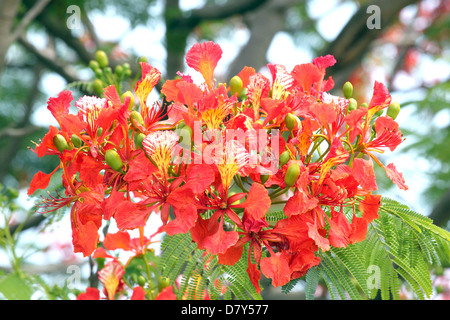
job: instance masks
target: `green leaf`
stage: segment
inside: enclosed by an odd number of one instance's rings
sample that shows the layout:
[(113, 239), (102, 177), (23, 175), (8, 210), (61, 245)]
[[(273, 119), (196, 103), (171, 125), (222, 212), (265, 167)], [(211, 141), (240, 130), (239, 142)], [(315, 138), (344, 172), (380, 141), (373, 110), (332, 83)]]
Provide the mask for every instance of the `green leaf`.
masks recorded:
[(11, 273), (0, 279), (0, 293), (2, 293), (7, 300), (30, 300), (33, 293), (33, 290), (29, 286), (25, 280), (15, 273)]

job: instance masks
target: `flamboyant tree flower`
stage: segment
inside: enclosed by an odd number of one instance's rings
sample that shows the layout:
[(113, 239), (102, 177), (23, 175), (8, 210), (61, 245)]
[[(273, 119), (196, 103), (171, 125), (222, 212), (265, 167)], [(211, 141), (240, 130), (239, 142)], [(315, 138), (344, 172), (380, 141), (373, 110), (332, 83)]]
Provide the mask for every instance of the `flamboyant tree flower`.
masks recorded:
[[(374, 167), (375, 163), (384, 168), (388, 177), (402, 189), (407, 189), (404, 179), (393, 164), (384, 165), (374, 154), (394, 150), (405, 140), (396, 121), (388, 115), (379, 115), (393, 100), (384, 84), (375, 82), (373, 95), (369, 103), (353, 110), (348, 99), (328, 94), (334, 85), (332, 77), (326, 78), (326, 70), (337, 62), (331, 54), (316, 58), (310, 63), (297, 64), (290, 72), (281, 64), (268, 64), (269, 77), (246, 65), (229, 85), (215, 81), (215, 70), (222, 56), (222, 50), (218, 44), (211, 41), (193, 45), (186, 54), (186, 64), (204, 78), (197, 84), (189, 74), (178, 72), (178, 78), (165, 81), (161, 87), (162, 100), (152, 101), (151, 94), (161, 79), (161, 72), (146, 62), (140, 62), (141, 76), (133, 87), (138, 103), (134, 104), (129, 95), (123, 96), (118, 86), (112, 84), (104, 88), (102, 96), (81, 96), (74, 103), (75, 115), (69, 112), (74, 96), (67, 90), (48, 100), (47, 108), (60, 126), (52, 126), (33, 150), (38, 157), (57, 156), (60, 164), (50, 173), (38, 172), (31, 181), (28, 195), (47, 188), (56, 172), (60, 172), (65, 193), (50, 194), (42, 203), (42, 211), (48, 213), (65, 206), (69, 206), (74, 250), (86, 256), (111, 259), (99, 273), (99, 278), (104, 287), (103, 291), (91, 288), (79, 295), (78, 299), (100, 299), (100, 292), (108, 299), (118, 298), (126, 285), (124, 279), (128, 263), (122, 265), (112, 252), (122, 250), (136, 256), (145, 256), (152, 237), (144, 237), (143, 230), (149, 223), (149, 215), (159, 215), (161, 224), (156, 231), (170, 236), (189, 233), (197, 248), (219, 257), (219, 263), (233, 265), (242, 258), (247, 259), (247, 273), (256, 290), (260, 292), (259, 282), (262, 275), (272, 279), (273, 286), (280, 286), (300, 277), (321, 261), (316, 252), (350, 245), (365, 239), (368, 225), (378, 217), (381, 196), (374, 193), (378, 190)], [(267, 217), (273, 205), (281, 205), (284, 216), (274, 224)], [(119, 230), (114, 233), (106, 233), (102, 240), (99, 232), (105, 222), (114, 221)], [(133, 299), (143, 299), (149, 296), (142, 286), (130, 287)], [(170, 286), (160, 292), (157, 298), (172, 299), (176, 288)], [(132, 240), (128, 233), (132, 230), (139, 230), (140, 236)]]

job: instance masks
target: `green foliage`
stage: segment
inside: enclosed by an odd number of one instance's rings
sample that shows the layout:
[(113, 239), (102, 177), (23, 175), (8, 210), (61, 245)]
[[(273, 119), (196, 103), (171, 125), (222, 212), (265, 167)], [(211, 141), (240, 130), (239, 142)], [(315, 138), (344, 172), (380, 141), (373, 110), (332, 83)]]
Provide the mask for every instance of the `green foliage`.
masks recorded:
[(162, 253), (161, 258), (161, 275), (170, 279), (172, 285), (180, 274), (180, 286), (177, 294), (178, 298), (186, 297), (188, 299), (203, 299), (206, 293), (208, 294), (211, 299), (241, 299), (245, 300), (252, 299), (261, 299), (261, 296), (257, 293), (250, 280), (247, 274), (247, 256), (244, 254), (242, 258), (233, 266), (219, 265), (217, 256), (212, 256), (204, 250), (199, 250), (193, 242), (189, 233), (185, 234), (179, 234), (172, 236), (166, 236), (161, 246)]
[[(321, 279), (328, 289), (332, 299), (400, 299), (400, 288), (403, 283), (419, 299), (429, 298), (433, 292), (431, 277), (432, 269), (448, 262), (450, 255), (450, 233), (434, 225), (432, 220), (411, 210), (406, 206), (393, 200), (384, 198), (379, 211), (379, 217), (369, 225), (367, 237), (364, 241), (342, 248), (333, 248), (326, 252), (320, 252), (321, 263), (317, 266), (310, 269), (304, 278), (306, 299), (314, 299), (314, 294)], [(293, 285), (289, 284), (283, 287), (285, 294), (291, 290)]]

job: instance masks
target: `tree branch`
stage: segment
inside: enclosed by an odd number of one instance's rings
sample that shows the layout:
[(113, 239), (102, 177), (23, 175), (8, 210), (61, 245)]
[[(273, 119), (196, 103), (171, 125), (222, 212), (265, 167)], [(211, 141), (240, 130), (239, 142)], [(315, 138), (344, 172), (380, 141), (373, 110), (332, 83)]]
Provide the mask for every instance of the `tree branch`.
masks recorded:
[(57, 73), (63, 77), (67, 82), (71, 82), (80, 81), (80, 80), (75, 71), (71, 68), (70, 64), (65, 64), (56, 59), (55, 58), (55, 54), (48, 51), (38, 49), (32, 44), (23, 36), (18, 38), (18, 42), (22, 45), (29, 51), (34, 54), (37, 58), (39, 60), (49, 69)]
[(13, 42), (17, 40), (23, 33), (26, 28), (36, 17), (36, 16), (40, 14), (50, 1), (51, 0), (39, 0), (39, 1), (35, 3), (31, 9), (27, 12), (13, 32), (11, 40)]
[[(319, 55), (331, 54), (336, 58), (337, 62), (333, 67), (329, 68), (329, 74), (333, 76), (336, 88), (340, 88), (348, 79), (351, 73), (361, 62), (366, 53), (369, 51), (373, 42), (398, 18), (399, 13), (404, 7), (419, 2), (419, 0), (376, 0), (363, 4), (349, 21), (340, 33)], [(367, 12), (368, 5), (374, 5), (380, 7), (381, 28), (377, 29), (369, 29), (367, 25), (367, 20), (370, 16)]]
[(190, 18), (193, 22), (199, 22), (209, 20), (219, 20), (229, 18), (235, 15), (243, 15), (248, 12), (253, 11), (265, 4), (269, 0), (252, 0), (244, 1), (239, 0), (227, 2), (225, 5), (207, 5), (200, 9), (192, 10)]

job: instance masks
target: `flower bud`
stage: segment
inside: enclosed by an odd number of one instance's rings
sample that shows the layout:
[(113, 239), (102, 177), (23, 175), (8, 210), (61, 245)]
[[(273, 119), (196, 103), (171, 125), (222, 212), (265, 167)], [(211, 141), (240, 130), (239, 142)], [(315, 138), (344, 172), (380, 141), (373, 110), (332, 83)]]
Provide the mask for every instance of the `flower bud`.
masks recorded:
[(260, 178), (263, 185), (268, 180), (270, 176), (268, 175), (261, 175)]
[(230, 83), (231, 95), (237, 94), (238, 98), (240, 96), (242, 91), (243, 85), (242, 79), (238, 76), (235, 76), (231, 78)]
[(99, 63), (95, 60), (90, 60), (89, 65), (90, 68), (94, 71), (99, 68), (100, 68), (100, 67)]
[(291, 186), (294, 185), (298, 178), (300, 174), (300, 168), (298, 164), (294, 162), (290, 165), (289, 166), (286, 172), (285, 179), (285, 183), (287, 186)]
[(117, 171), (121, 171), (123, 166), (123, 163), (121, 159), (119, 154), (114, 150), (112, 149), (108, 149), (105, 153), (105, 158), (106, 162), (113, 170)]
[(104, 68), (108, 66), (109, 62), (108, 57), (104, 51), (102, 50), (98, 50), (95, 54), (95, 59), (98, 63), (101, 68)]
[(282, 153), (281, 154), (279, 160), (279, 166), (281, 167), (287, 163), (290, 159), (290, 155), (289, 150), (288, 152), (287, 150)]
[(387, 110), (387, 115), (393, 119), (394, 121), (398, 115), (400, 111), (400, 104), (398, 102), (394, 101), (389, 106)]
[(122, 66), (121, 65), (117, 65), (115, 68), (115, 73), (119, 78), (122, 75), (124, 70)]
[(138, 284), (142, 287), (145, 286), (145, 285), (147, 281), (142, 275), (139, 275), (138, 279), (137, 280)]
[(347, 81), (344, 85), (343, 88), (343, 92), (344, 96), (346, 99), (350, 99), (352, 97), (353, 93), (353, 86), (351, 82)]
[(122, 97), (122, 101), (124, 101), (126, 97), (129, 97), (130, 99), (129, 105), (128, 109), (131, 110), (134, 106), (135, 101), (134, 96), (131, 92), (132, 91), (126, 91), (126, 92), (122, 94), (121, 99)]
[(142, 143), (145, 137), (145, 134), (143, 133), (139, 133), (135, 135), (134, 138), (136, 148), (141, 148), (143, 147)]
[(138, 63), (143, 62), (148, 63), (148, 61), (147, 57), (143, 56), (142, 56), (138, 58)]
[(297, 117), (291, 113), (288, 113), (285, 118), (285, 122), (286, 126), (290, 132), (291, 131), (294, 129), (297, 122)]
[(99, 96), (101, 96), (103, 92), (103, 82), (99, 79), (95, 79), (93, 83), (93, 89), (95, 93)]
[(179, 143), (183, 148), (190, 148), (192, 145), (193, 132), (192, 128), (188, 125), (186, 125), (177, 131), (177, 134), (180, 136)]
[(170, 284), (170, 279), (165, 277), (160, 277), (158, 281), (158, 290), (161, 291), (165, 288), (169, 286)]
[(82, 146), (82, 142), (81, 138), (76, 135), (77, 134), (72, 134), (71, 139), (71, 141), (74, 147), (78, 148)]
[(357, 102), (354, 98), (350, 98), (349, 100), (348, 109), (349, 111), (356, 110), (357, 108)]
[(64, 137), (60, 134), (56, 134), (53, 138), (53, 142), (55, 146), (59, 152), (63, 152), (63, 151), (68, 149), (69, 148), (67, 143)]
[(133, 127), (137, 129), (136, 123), (138, 123), (142, 126), (146, 125), (145, 124), (141, 114), (140, 113), (136, 111), (132, 111), (130, 115), (130, 121)]

